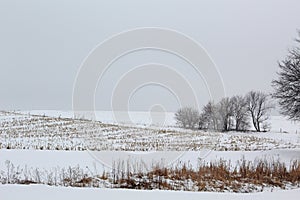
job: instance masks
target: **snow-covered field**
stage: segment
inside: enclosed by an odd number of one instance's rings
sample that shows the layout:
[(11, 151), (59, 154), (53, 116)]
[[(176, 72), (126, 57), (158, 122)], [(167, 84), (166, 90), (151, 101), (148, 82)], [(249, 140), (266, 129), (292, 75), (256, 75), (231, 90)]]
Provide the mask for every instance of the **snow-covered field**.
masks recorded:
[[(137, 112), (131, 111), (128, 113), (131, 121), (129, 123), (127, 120), (121, 121), (117, 120), (115, 116), (124, 114), (126, 112), (122, 112), (118, 111), (116, 112), (108, 111), (95, 111), (96, 120), (104, 123), (108, 123), (112, 124), (116, 123), (120, 124), (128, 124), (128, 125), (133, 123), (140, 126), (145, 126), (174, 127), (176, 126), (176, 122), (174, 118), (174, 113), (172, 112), (157, 113), (149, 112)], [(300, 125), (294, 122), (288, 120), (282, 116), (273, 116), (268, 120), (271, 124), (271, 132), (278, 132), (299, 133), (300, 131)], [(44, 115), (53, 117), (72, 118), (74, 117), (74, 111), (68, 111), (46, 110), (31, 110), (29, 111), (17, 111), (18, 113), (38, 115)], [(164, 118), (163, 123), (156, 124), (156, 121), (151, 118)]]
[[(98, 152), (76, 151), (52, 151), (30, 150), (18, 150), (20, 149), (10, 150), (2, 149), (0, 152), (1, 163), (0, 164), (0, 170), (6, 171), (6, 164), (2, 161), (10, 160), (15, 166), (26, 167), (34, 167), (48, 170), (57, 167), (61, 167), (78, 166), (82, 168), (88, 168), (92, 170), (96, 168), (99, 172), (112, 166), (113, 162), (121, 160), (127, 161), (129, 159), (138, 161), (142, 160), (150, 164), (160, 162), (161, 158), (165, 159), (169, 156), (168, 152), (162, 152), (161, 156), (155, 158), (151, 153), (147, 154), (143, 154), (142, 152), (137, 152), (103, 151)], [(175, 165), (179, 162), (185, 163), (189, 163), (196, 168), (199, 161), (209, 162), (221, 160), (230, 160), (233, 164), (240, 160), (244, 157), (247, 160), (253, 162), (258, 159), (276, 160), (278, 159), (283, 162), (288, 166), (291, 160), (300, 160), (300, 149), (274, 149), (276, 150), (258, 151), (216, 151), (204, 150), (196, 152), (194, 151), (182, 152), (182, 155), (178, 159), (173, 161), (170, 165)]]
[(131, 200), (135, 199), (152, 200), (166, 200), (164, 199), (181, 200), (183, 199), (188, 200), (197, 200), (201, 199), (222, 200), (269, 200), (282, 200), (280, 199), (298, 200), (300, 193), (300, 189), (281, 191), (267, 192), (246, 194), (226, 193), (200, 192), (202, 193), (190, 192), (166, 191), (161, 191), (157, 190), (153, 191), (144, 191), (113, 189), (85, 188), (53, 187), (41, 185), (32, 185), (28, 186), (18, 185), (0, 185), (0, 189), (1, 199), (9, 200), (22, 199), (38, 200), (43, 199), (43, 200), (64, 199), (80, 200), (85, 199), (114, 199)]
[[(143, 125), (131, 125), (117, 124), (109, 118), (106, 120), (111, 122), (104, 123), (99, 121), (80, 120), (71, 118), (70, 112), (62, 112), (61, 114), (57, 111), (50, 112), (48, 111), (34, 111), (32, 115), (0, 112), (0, 147), (8, 149), (28, 149), (51, 150), (78, 150), (111, 151), (115, 150), (120, 151), (198, 151), (204, 149), (209, 149), (225, 151), (249, 151), (294, 148), (300, 148), (300, 135), (295, 124), (285, 121), (286, 126), (282, 127), (275, 124), (276, 129), (281, 129), (282, 131), (273, 130), (267, 133), (244, 132), (231, 132), (225, 133), (184, 130), (175, 126), (175, 124), (161, 127), (149, 124)], [(274, 124), (280, 119), (273, 118)], [(136, 118), (142, 117), (142, 113), (139, 113)], [(102, 116), (107, 116), (107, 113)]]
[[(42, 171), (57, 171), (61, 169), (76, 166), (88, 174), (99, 174), (110, 169), (115, 161), (141, 161), (149, 166), (159, 162), (166, 161), (169, 166), (174, 166), (184, 163), (196, 168), (200, 162), (214, 162), (220, 159), (230, 161), (233, 165), (242, 159), (253, 162), (260, 159), (273, 160), (279, 160), (289, 166), (292, 160), (300, 160), (300, 126), (279, 116), (273, 116), (270, 120), (272, 127), (271, 131), (266, 133), (246, 132), (232, 132), (224, 133), (184, 130), (177, 127), (174, 118), (174, 113), (166, 113), (164, 125), (151, 123), (151, 113), (130, 113), (131, 119), (136, 125), (115, 120), (112, 112), (96, 112), (97, 121), (82, 120), (73, 118), (73, 113), (68, 111), (19, 111), (17, 112), (0, 112), (0, 175), (7, 173), (8, 162), (21, 169), (38, 169)], [(14, 185), (0, 185), (0, 191), (1, 199), (15, 199), (21, 197), (26, 199), (30, 196), (34, 198), (55, 198), (49, 194), (55, 193), (59, 197), (65, 197), (75, 199), (105, 197), (110, 198), (135, 199), (136, 195), (141, 195), (145, 199), (181, 199), (185, 198), (192, 199), (230, 199), (282, 199), (287, 196), (291, 199), (297, 199), (300, 195), (300, 190), (276, 191), (278, 189), (252, 194), (231, 194), (183, 192), (149, 191), (114, 190), (104, 189), (81, 189), (35, 185), (26, 186)], [(13, 190), (17, 191), (10, 195)]]

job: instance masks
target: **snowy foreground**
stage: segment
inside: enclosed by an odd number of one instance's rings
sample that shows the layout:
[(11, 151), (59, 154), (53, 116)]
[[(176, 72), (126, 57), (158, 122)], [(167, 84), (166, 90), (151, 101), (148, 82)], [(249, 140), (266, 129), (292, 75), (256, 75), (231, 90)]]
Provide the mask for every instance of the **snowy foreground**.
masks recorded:
[(196, 192), (184, 192), (162, 191), (155, 190), (155, 191), (122, 190), (116, 189), (78, 188), (54, 187), (47, 186), (41, 185), (32, 185), (28, 186), (18, 185), (0, 185), (0, 191), (1, 199), (6, 200), (24, 199), (37, 200), (44, 199), (42, 200), (65, 199), (79, 200), (86, 199), (113, 199), (132, 200), (136, 199), (151, 200), (163, 200), (167, 199), (176, 200), (197, 200), (201, 199), (218, 200), (262, 200), (282, 200), (280, 199), (298, 200), (300, 195), (300, 189), (280, 191), (267, 192), (246, 194), (242, 194), (203, 192), (200, 193)]
[[(196, 169), (200, 162), (204, 163), (217, 162), (221, 159), (231, 163), (233, 168), (241, 159), (254, 163), (260, 160), (279, 161), (289, 168), (291, 161), (300, 160), (300, 126), (281, 117), (271, 117), (272, 129), (268, 133), (245, 132), (231, 132), (225, 133), (184, 130), (176, 127), (172, 113), (166, 113), (163, 124), (153, 124), (150, 113), (130, 113), (132, 120), (135, 124), (129, 124), (125, 122), (115, 121), (111, 112), (97, 112), (97, 121), (74, 119), (71, 112), (55, 111), (25, 111), (21, 112), (0, 112), (0, 178), (5, 185), (0, 185), (0, 199), (67, 199), (92, 199), (96, 198), (113, 199), (232, 199), (299, 199), (300, 193), (299, 185), (284, 184), (284, 190), (280, 187), (264, 187), (256, 186), (252, 189), (247, 185), (236, 193), (229, 193), (233, 190), (220, 190), (225, 193), (217, 193), (212, 189), (207, 192), (177, 192), (153, 190), (149, 191), (136, 190), (108, 189), (112, 186), (103, 179), (98, 189), (91, 186), (83, 188), (55, 186), (39, 185), (35, 183), (43, 183), (48, 181), (42, 180), (30, 185), (10, 185), (5, 178), (10, 173), (12, 180), (16, 176), (32, 176), (36, 179), (45, 179), (60, 178), (59, 173), (66, 169), (74, 168), (90, 177), (95, 177), (111, 170), (115, 162), (129, 162), (133, 166), (141, 160), (145, 168), (151, 168), (156, 162), (168, 167), (182, 166), (182, 162)], [(254, 192), (250, 194), (242, 194), (238, 192)]]

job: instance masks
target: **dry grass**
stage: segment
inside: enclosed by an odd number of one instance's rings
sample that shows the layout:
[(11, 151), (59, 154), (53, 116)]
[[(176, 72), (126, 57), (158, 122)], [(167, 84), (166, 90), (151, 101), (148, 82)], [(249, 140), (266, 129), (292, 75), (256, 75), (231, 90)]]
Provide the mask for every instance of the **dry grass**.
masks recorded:
[(277, 161), (258, 160), (254, 163), (243, 159), (233, 168), (230, 162), (222, 160), (212, 163), (204, 163), (200, 164), (197, 170), (185, 164), (180, 167), (170, 168), (162, 167), (158, 165), (154, 166), (150, 172), (144, 173), (130, 173), (130, 176), (123, 176), (119, 174), (121, 170), (114, 170), (113, 181), (113, 186), (117, 188), (144, 189), (149, 190), (155, 189), (172, 190), (203, 191), (217, 191), (246, 192), (261, 190), (265, 187), (278, 187), (285, 189), (286, 185), (291, 185), (295, 187), (299, 187), (300, 179), (300, 165), (299, 161), (293, 161), (288, 169), (284, 163)]
[(254, 163), (243, 159), (234, 166), (228, 161), (220, 160), (216, 162), (206, 163), (200, 163), (197, 169), (187, 164), (181, 166), (171, 167), (164, 167), (160, 164), (153, 165), (152, 171), (145, 171), (140, 163), (119, 162), (115, 163), (110, 172), (104, 172), (100, 175), (87, 172), (77, 167), (62, 169), (57, 169), (54, 171), (43, 171), (36, 169), (25, 169), (15, 168), (12, 163), (7, 162), (7, 172), (0, 172), (0, 180), (2, 184), (44, 184), (61, 186), (84, 187), (126, 188), (129, 189), (154, 190), (152, 189), (168, 190), (201, 191), (228, 192), (255, 192), (262, 191), (266, 188), (271, 188), (276, 187), (284, 189), (296, 188), (300, 187), (300, 161), (292, 161), (288, 168), (283, 162), (277, 161), (258, 160)]

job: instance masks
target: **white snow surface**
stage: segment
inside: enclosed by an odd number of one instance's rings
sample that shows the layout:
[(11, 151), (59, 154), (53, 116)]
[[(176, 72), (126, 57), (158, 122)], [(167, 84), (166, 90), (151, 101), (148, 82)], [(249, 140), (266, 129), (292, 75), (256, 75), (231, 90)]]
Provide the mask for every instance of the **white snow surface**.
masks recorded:
[(155, 190), (151, 191), (132, 190), (112, 189), (86, 188), (55, 187), (41, 185), (0, 185), (0, 191), (1, 199), (6, 200), (26, 199), (35, 200), (44, 199), (42, 200), (65, 199), (79, 200), (88, 199), (112, 199), (133, 200), (137, 199), (150, 200), (164, 200), (168, 199), (177, 200), (198, 200), (200, 199), (215, 200), (278, 200), (286, 199), (293, 200), (298, 200), (300, 195), (300, 189), (280, 191), (245, 194), (229, 193), (200, 192), (164, 191)]
[[(9, 161), (15, 165), (24, 168), (25, 166), (30, 167), (49, 170), (58, 167), (63, 168), (78, 166), (83, 169), (87, 168), (93, 171), (95, 170), (100, 171), (108, 167), (111, 167), (113, 162), (116, 162), (124, 160), (125, 162), (129, 160), (138, 162), (142, 161), (150, 166), (154, 163), (159, 163), (163, 160), (168, 160), (168, 156), (173, 152), (160, 152), (160, 154), (138, 152), (106, 151), (93, 152), (83, 151), (56, 151), (48, 150), (50, 151), (32, 150), (22, 150), (16, 149), (12, 150), (0, 149), (0, 171), (6, 171), (6, 166), (5, 161)], [(188, 152), (182, 152), (181, 156), (169, 163), (163, 163), (167, 165), (178, 164), (178, 162), (191, 164), (195, 169), (199, 162), (213, 162), (222, 159), (222, 160), (231, 161), (232, 165), (234, 165), (244, 157), (246, 160), (254, 162), (257, 159), (277, 160), (278, 158), (281, 162), (285, 162), (288, 167), (292, 160), (300, 160), (300, 149), (273, 149), (275, 150), (259, 151), (214, 151), (206, 150), (195, 152), (190, 151)]]

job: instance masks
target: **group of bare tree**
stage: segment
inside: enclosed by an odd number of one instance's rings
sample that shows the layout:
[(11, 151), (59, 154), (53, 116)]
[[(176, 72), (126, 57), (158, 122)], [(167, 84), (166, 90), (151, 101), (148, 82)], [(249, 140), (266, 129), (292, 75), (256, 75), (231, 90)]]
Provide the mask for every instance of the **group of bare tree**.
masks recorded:
[[(226, 97), (217, 103), (209, 102), (204, 106), (200, 114), (196, 109), (190, 108), (183, 108), (178, 111), (175, 116), (177, 122), (181, 127), (193, 129), (197, 128), (202, 129), (206, 129), (224, 131), (234, 130), (238, 131), (249, 130), (251, 123), (257, 132), (269, 130), (270, 125), (267, 121), (269, 117), (269, 113), (273, 106), (270, 102), (269, 95), (262, 92), (252, 91), (244, 96), (234, 96), (230, 98)], [(296, 40), (297, 46), (290, 50), (288, 56), (283, 61), (279, 62), (280, 71), (278, 73), (278, 78), (272, 82), (275, 91), (271, 96), (276, 99), (281, 108), (281, 113), (290, 119), (296, 121), (300, 121), (300, 31), (298, 31), (299, 36)]]
[(195, 109), (188, 107), (182, 108), (176, 112), (175, 117), (176, 120), (179, 125), (184, 128), (194, 129), (197, 128), (205, 130), (228, 131), (233, 130), (240, 131), (244, 131), (250, 129), (251, 121), (256, 131), (266, 131), (270, 128), (270, 124), (266, 121), (268, 120), (270, 111), (273, 107), (268, 95), (262, 92), (252, 91), (244, 96), (237, 95), (230, 98), (226, 97), (222, 99), (217, 103), (210, 101), (203, 107), (202, 112), (199, 112)]

